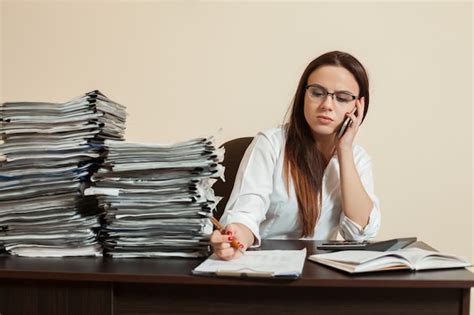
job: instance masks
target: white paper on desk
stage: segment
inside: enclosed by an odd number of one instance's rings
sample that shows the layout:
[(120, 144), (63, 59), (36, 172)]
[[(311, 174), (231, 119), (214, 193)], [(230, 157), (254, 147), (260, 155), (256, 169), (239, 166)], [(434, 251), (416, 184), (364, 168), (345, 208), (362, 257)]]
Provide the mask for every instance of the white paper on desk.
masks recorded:
[(238, 259), (226, 261), (220, 259), (214, 254), (193, 270), (193, 274), (200, 275), (211, 275), (255, 277), (268, 277), (297, 278), (301, 274), (304, 264), (306, 256), (306, 248), (299, 250), (270, 250), (248, 251)]
[(18, 244), (20, 245), (10, 246), (6, 249), (9, 250), (11, 254), (19, 256), (30, 257), (56, 257), (79, 256), (102, 256), (102, 249), (100, 245), (96, 244), (80, 246), (55, 246), (51, 245), (23, 244)]

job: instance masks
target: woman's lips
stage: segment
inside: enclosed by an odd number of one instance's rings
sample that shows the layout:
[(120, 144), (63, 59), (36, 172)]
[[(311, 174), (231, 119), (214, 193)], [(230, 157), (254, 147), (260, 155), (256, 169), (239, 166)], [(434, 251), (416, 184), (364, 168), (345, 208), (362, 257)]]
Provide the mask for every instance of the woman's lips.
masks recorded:
[(317, 116), (318, 123), (319, 121), (320, 123), (325, 125), (329, 124), (334, 120), (330, 118), (330, 117), (322, 115), (318, 115), (320, 116)]

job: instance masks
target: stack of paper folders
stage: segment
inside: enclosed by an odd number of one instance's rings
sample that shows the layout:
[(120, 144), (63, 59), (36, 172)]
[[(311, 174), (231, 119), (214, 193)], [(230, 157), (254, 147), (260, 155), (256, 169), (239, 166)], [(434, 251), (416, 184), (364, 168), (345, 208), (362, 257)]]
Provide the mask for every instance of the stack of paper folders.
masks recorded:
[(103, 151), (103, 140), (108, 139), (121, 140), (124, 134), (126, 113), (124, 106), (110, 100), (98, 91), (93, 91), (65, 103), (23, 102), (9, 102), (0, 104), (0, 242), (10, 253), (25, 256), (56, 256), (101, 255), (101, 250), (97, 240), (96, 231), (99, 227), (96, 199), (82, 197), (82, 191)]
[(105, 210), (105, 224), (100, 233), (100, 238), (104, 246), (105, 253), (114, 257), (197, 257), (209, 255), (209, 239), (212, 229), (209, 217), (216, 205), (217, 200), (211, 187), (215, 179), (223, 175), (222, 161), (224, 153), (223, 149), (217, 149), (213, 137), (208, 138), (198, 138), (175, 144), (145, 144), (110, 141), (106, 141), (107, 156), (100, 169), (91, 177), (94, 185), (84, 192), (88, 195), (96, 195), (100, 206)]

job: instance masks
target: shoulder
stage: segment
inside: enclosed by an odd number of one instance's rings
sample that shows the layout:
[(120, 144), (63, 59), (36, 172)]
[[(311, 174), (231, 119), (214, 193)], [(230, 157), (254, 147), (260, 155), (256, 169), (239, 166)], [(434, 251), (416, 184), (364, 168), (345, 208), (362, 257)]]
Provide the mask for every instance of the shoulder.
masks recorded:
[(251, 152), (260, 152), (265, 155), (270, 155), (274, 159), (279, 156), (284, 144), (285, 140), (285, 132), (283, 127), (278, 127), (260, 131), (256, 134), (250, 146), (249, 147)]
[(264, 141), (267, 141), (271, 146), (276, 148), (280, 148), (285, 141), (285, 130), (283, 126), (279, 126), (279, 127), (267, 129), (259, 132), (257, 133), (256, 138), (264, 139)]

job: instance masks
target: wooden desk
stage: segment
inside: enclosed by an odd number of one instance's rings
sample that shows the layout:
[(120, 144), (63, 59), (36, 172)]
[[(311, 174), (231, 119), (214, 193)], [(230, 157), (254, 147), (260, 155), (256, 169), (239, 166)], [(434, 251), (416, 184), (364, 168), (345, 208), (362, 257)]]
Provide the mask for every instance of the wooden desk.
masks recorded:
[[(318, 314), (469, 314), (470, 287), (474, 286), (474, 274), (464, 269), (416, 272), (395, 271), (352, 276), (309, 261), (305, 263), (302, 277), (297, 280), (263, 280), (203, 277), (194, 276), (189, 273), (203, 259), (121, 259), (99, 258), (26, 258), (5, 256), (0, 258), (0, 315), (25, 314), (31, 315), (38, 314), (186, 314)], [(314, 254), (316, 242), (306, 241), (264, 241), (263, 249), (300, 249), (307, 246), (308, 254)]]

